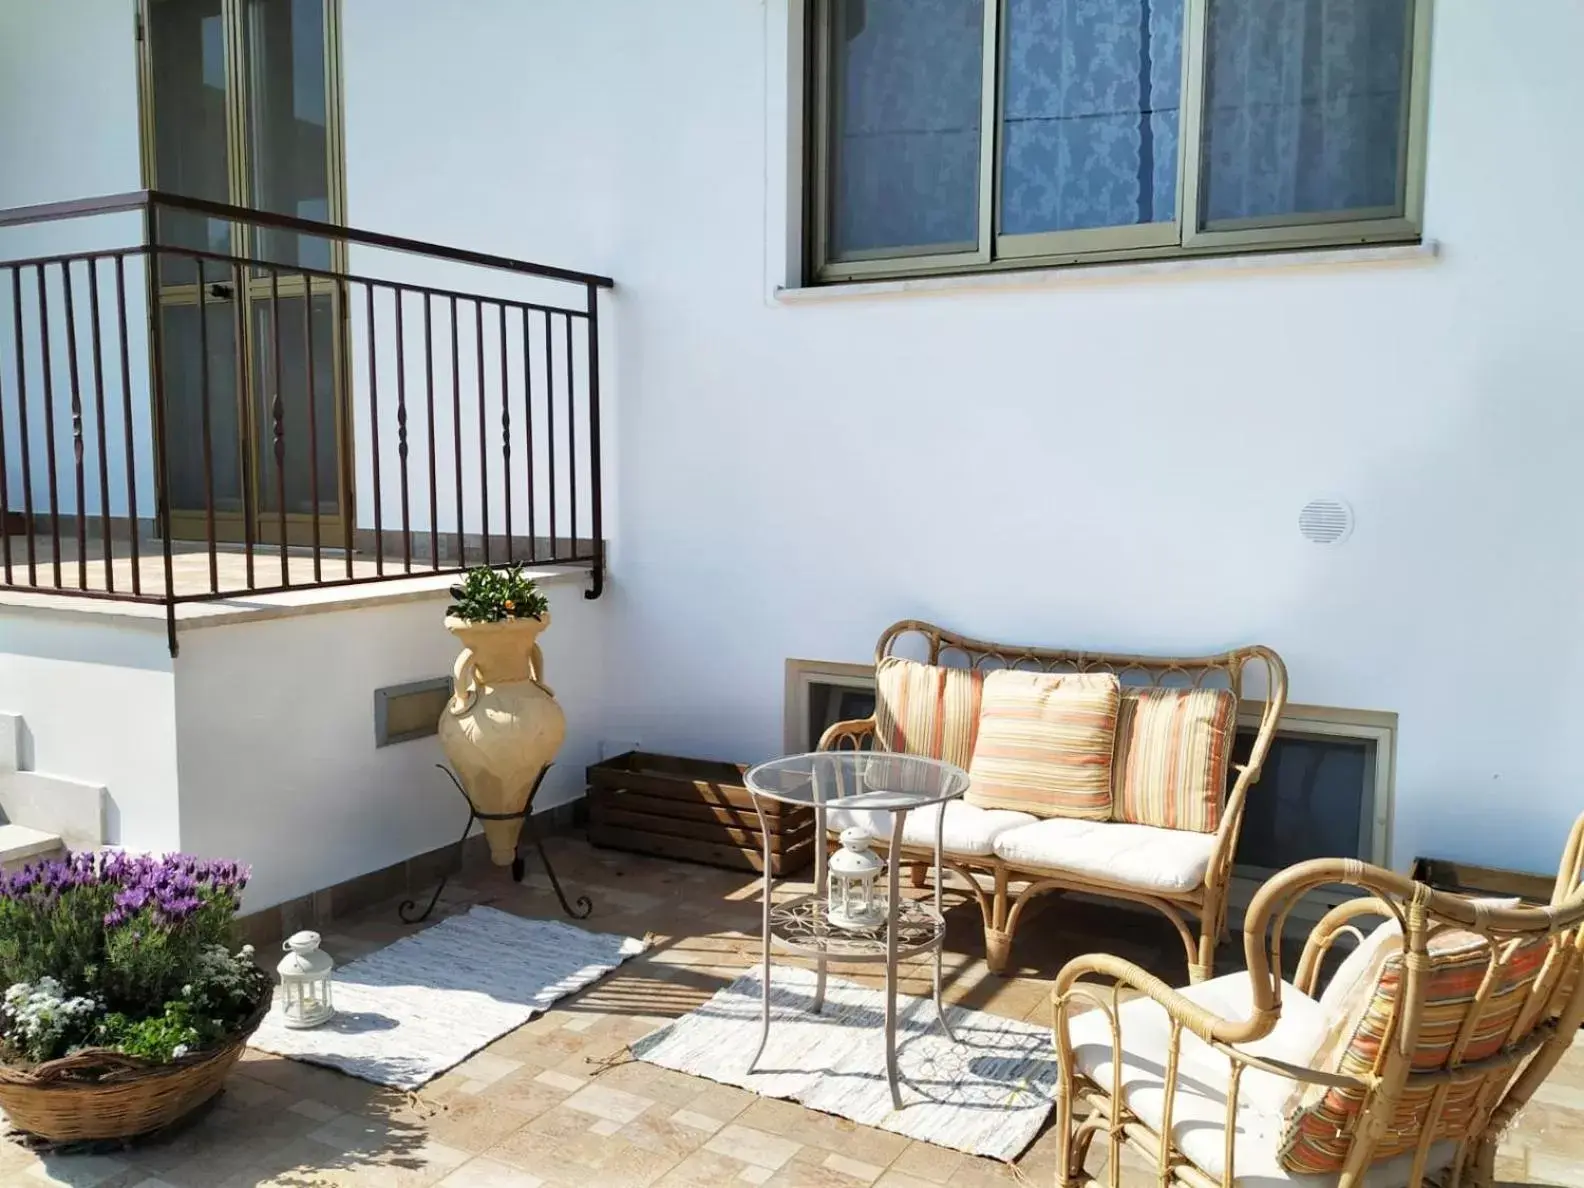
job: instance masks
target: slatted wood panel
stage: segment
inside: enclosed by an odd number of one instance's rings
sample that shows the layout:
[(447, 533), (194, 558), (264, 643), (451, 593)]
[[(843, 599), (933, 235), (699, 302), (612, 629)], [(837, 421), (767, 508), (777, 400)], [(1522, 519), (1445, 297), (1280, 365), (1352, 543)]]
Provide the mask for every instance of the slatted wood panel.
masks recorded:
[[(740, 765), (631, 751), (587, 768), (590, 842), (598, 846), (743, 870), (762, 871), (765, 836), (752, 798), (743, 782), (746, 768)], [(814, 827), (813, 809), (766, 800), (762, 805), (770, 843), (772, 873), (779, 877), (803, 870), (813, 861)]]

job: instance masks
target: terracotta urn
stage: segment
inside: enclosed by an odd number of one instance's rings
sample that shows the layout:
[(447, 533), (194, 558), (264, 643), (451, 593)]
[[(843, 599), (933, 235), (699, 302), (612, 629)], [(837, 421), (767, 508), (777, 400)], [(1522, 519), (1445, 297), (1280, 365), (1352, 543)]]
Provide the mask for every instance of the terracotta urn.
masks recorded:
[[(448, 615), (444, 624), (464, 646), (454, 665), (452, 697), (439, 717), (438, 732), (443, 749), (479, 814), (521, 814), (542, 771), (550, 764), (563, 742), (566, 719), (550, 688), (542, 683), (544, 664), (537, 638), (551, 623), (548, 610), (539, 618), (526, 617), (490, 622), (470, 622)], [(520, 819), (483, 821), (492, 861), (501, 867), (512, 864), (523, 823)]]

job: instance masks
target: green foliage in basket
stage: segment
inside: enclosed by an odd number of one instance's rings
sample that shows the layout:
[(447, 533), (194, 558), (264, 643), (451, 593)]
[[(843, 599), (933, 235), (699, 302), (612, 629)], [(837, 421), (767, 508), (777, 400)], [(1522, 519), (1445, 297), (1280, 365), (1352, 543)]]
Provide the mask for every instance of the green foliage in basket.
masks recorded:
[(479, 567), (469, 570), (462, 582), (451, 587), (452, 604), (448, 608), (447, 614), (468, 622), (493, 622), (521, 618), (542, 618), (548, 608), (548, 600), (538, 589), (534, 581), (524, 576), (519, 563), (503, 569)]
[(249, 872), (237, 863), (207, 861), (184, 855), (159, 857), (109, 852), (80, 854), (25, 869), (0, 883), (0, 1059), (33, 1063), (55, 1059), (81, 1047), (106, 1047), (164, 1062), (212, 1043), (229, 1033), (255, 1009), (268, 985), (268, 976), (253, 963), (251, 947), (230, 951), (235, 913)]

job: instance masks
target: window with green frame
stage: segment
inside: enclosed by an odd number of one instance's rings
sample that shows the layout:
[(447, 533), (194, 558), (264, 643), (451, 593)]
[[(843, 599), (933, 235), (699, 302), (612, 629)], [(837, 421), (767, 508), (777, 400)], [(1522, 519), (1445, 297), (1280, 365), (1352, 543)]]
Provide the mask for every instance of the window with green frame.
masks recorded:
[(1063, 263), (1417, 240), (1420, 232), (1424, 117), (1431, 0), (811, 0), (812, 100), (811, 261), (816, 279), (828, 281)]

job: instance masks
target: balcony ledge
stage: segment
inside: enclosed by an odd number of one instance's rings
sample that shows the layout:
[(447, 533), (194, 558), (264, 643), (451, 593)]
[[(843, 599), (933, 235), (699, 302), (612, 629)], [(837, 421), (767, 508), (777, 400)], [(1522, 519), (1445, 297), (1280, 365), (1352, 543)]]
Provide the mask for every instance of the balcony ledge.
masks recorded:
[[(319, 587), (308, 586), (272, 594), (242, 594), (210, 601), (182, 603), (175, 608), (178, 632), (189, 630), (421, 601), (441, 601), (459, 577), (453, 572), (358, 585)], [(160, 603), (121, 602), (64, 595), (0, 586), (0, 609), (49, 616), (87, 616), (121, 625), (144, 625), (164, 632), (167, 609)], [(588, 582), (587, 567), (573, 569), (551, 568), (524, 569), (524, 574), (543, 586), (558, 586)]]

